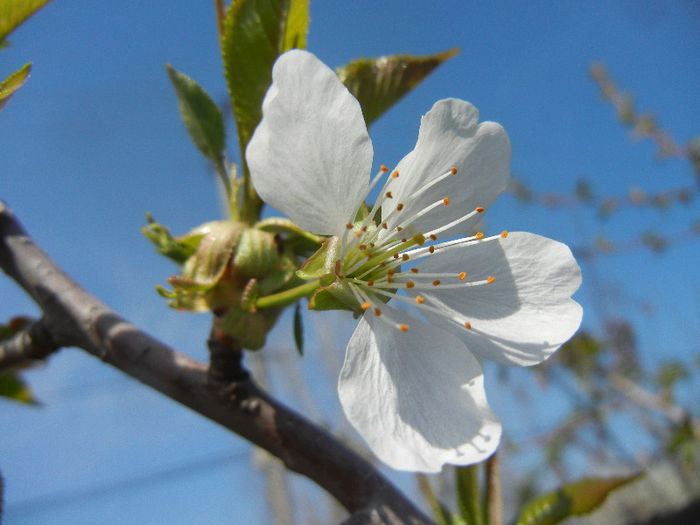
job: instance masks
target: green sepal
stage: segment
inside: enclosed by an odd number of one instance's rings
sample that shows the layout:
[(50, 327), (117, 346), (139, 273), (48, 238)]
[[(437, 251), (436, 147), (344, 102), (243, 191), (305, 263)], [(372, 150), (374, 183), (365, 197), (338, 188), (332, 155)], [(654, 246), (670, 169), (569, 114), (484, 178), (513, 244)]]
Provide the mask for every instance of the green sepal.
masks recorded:
[(201, 86), (190, 77), (176, 70), (171, 65), (166, 64), (167, 72), (175, 90), (178, 101), (178, 105), (181, 117), (192, 140), (203, 155), (218, 165), (223, 162), (223, 152), (225, 145), (225, 131), (222, 114), (218, 106)]
[(336, 72), (341, 81), (358, 100), (361, 106), (367, 127), (414, 88), (436, 68), (444, 62), (459, 53), (459, 49), (452, 49), (447, 51), (435, 54), (422, 56), (400, 55), (386, 56), (368, 59), (363, 58), (355, 60), (337, 69)]
[(308, 309), (321, 311), (326, 310), (342, 310), (355, 311), (356, 309), (351, 307), (341, 300), (326, 286), (318, 289), (309, 300)]
[(339, 248), (339, 243), (337, 237), (332, 237), (325, 240), (320, 248), (303, 263), (301, 267), (297, 272), (297, 276), (305, 280), (310, 280), (319, 278), (333, 271), (331, 262), (335, 257)]
[(184, 264), (185, 261), (194, 254), (202, 238), (206, 232), (201, 229), (196, 231), (194, 230), (188, 234), (177, 238), (173, 237), (167, 227), (156, 222), (150, 213), (146, 214), (147, 225), (141, 228), (141, 232), (156, 246), (156, 251), (179, 264)]
[(285, 246), (289, 247), (294, 253), (299, 254), (307, 253), (311, 251), (315, 251), (319, 249), (324, 240), (324, 237), (309, 233), (301, 229), (288, 219), (277, 217), (273, 217), (260, 221), (254, 225), (254, 228), (267, 232), (285, 234)]
[(28, 63), (21, 68), (13, 73), (0, 83), (0, 110), (4, 107), (14, 93), (26, 82), (29, 77), (32, 64)]
[(567, 484), (556, 491), (542, 495), (529, 502), (523, 509), (515, 525), (553, 525), (559, 523), (568, 517), (588, 514), (603, 504), (608, 495), (613, 491), (640, 478), (644, 473), (634, 475), (608, 478), (590, 478)]
[(0, 43), (17, 27), (51, 0), (3, 0), (0, 3)]
[(208, 224), (207, 231), (201, 240), (194, 255), (188, 259), (183, 268), (182, 277), (203, 285), (214, 284), (220, 280), (227, 268), (238, 242), (246, 228), (246, 224), (230, 221), (217, 221)]

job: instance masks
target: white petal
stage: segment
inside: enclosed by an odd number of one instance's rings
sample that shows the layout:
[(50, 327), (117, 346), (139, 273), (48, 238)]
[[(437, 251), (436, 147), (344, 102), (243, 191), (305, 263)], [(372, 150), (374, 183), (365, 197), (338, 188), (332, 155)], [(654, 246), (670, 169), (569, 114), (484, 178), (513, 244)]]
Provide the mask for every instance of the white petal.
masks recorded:
[[(432, 180), (449, 171), (452, 166), (457, 168), (457, 174), (435, 185), (401, 213), (414, 212), (448, 196), (451, 202), (448, 207), (441, 206), (427, 214), (414, 224), (414, 229), (424, 233), (453, 221), (479, 206), (488, 207), (506, 188), (510, 174), (511, 147), (506, 132), (499, 124), (492, 122), (478, 123), (478, 110), (470, 103), (456, 99), (439, 100), (422, 119), (417, 142), (414, 150), (401, 160), (397, 167), (399, 173), (392, 203), (403, 203), (417, 190)], [(477, 218), (464, 222), (441, 234), (441, 238), (467, 233)]]
[[(421, 272), (450, 271), (456, 274), (463, 270), (468, 276), (466, 281), (478, 281), (494, 276), (494, 283), (466, 288), (422, 290), (426, 303), (444, 310), (445, 317), (426, 312), (430, 321), (451, 331), (460, 338), (472, 352), (498, 362), (523, 366), (536, 364), (547, 358), (574, 334), (581, 322), (582, 308), (570, 297), (581, 284), (581, 272), (567, 245), (540, 236), (523, 232), (513, 232), (504, 239), (486, 241), (436, 254), (419, 266)], [(471, 331), (461, 326), (466, 320), (472, 324)]]
[[(483, 385), (483, 376), (479, 363), (455, 337), (417, 320), (411, 320), (410, 330), (406, 333), (385, 324), (371, 312), (363, 316), (348, 345), (338, 387), (341, 404), (348, 419), (366, 441), (371, 449), (383, 462), (398, 470), (438, 472), (445, 463), (462, 465), (475, 463), (488, 457), (498, 445), (501, 431), (500, 424), (488, 406)], [(381, 309), (387, 313), (395, 311), (384, 305)]]
[(350, 220), (364, 197), (369, 180), (373, 152), (359, 103), (340, 82), (335, 73), (310, 53), (299, 50), (292, 50), (280, 56), (273, 68), (273, 82), (263, 101), (263, 117), (248, 145), (246, 155), (254, 187), (264, 201), (284, 213), (301, 228), (319, 234), (339, 235)]

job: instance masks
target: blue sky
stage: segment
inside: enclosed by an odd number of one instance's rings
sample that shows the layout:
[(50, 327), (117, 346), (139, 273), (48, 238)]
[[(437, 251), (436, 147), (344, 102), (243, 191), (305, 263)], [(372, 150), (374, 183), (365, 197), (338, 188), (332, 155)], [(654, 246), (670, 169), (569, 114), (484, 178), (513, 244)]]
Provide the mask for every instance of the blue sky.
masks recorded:
[[(32, 77), (0, 113), (0, 197), (11, 205), (34, 238), (79, 282), (120, 313), (158, 337), (202, 360), (209, 319), (170, 311), (153, 289), (176, 269), (156, 254), (139, 232), (147, 210), (177, 233), (220, 215), (219, 197), (207, 165), (188, 140), (164, 66), (167, 62), (198, 80), (218, 100), (226, 100), (212, 4), (198, 2), (102, 2), (55, 0), (11, 36), (12, 47), (0, 52), (0, 76), (6, 76), (27, 61), (34, 61)], [(420, 118), (438, 98), (459, 97), (476, 104), (483, 119), (499, 121), (508, 132), (513, 146), (512, 173), (540, 192), (568, 192), (580, 176), (588, 177), (597, 195), (621, 196), (633, 185), (651, 192), (693, 184), (692, 170), (683, 160), (656, 161), (652, 143), (631, 143), (627, 130), (616, 122), (612, 107), (602, 102), (587, 72), (592, 59), (604, 62), (619, 85), (634, 91), (638, 108), (653, 111), (681, 143), (700, 131), (696, 117), (700, 112), (700, 8), (696, 2), (411, 2), (313, 2), (309, 49), (333, 67), (356, 57), (395, 53), (429, 53), (459, 46), (460, 53), (375, 124), (371, 130), (377, 163), (392, 165), (413, 147)], [(46, 406), (35, 410), (0, 400), (0, 468), (6, 480), (7, 523), (107, 523), (251, 523), (267, 521), (261, 478), (254, 469), (247, 443), (77, 350), (69, 349), (54, 357), (46, 368), (25, 374)], [(595, 328), (605, 316), (624, 314), (636, 322), (644, 361), (651, 365), (671, 356), (698, 353), (700, 288), (694, 267), (700, 254), (696, 240), (657, 256), (639, 252), (596, 259), (595, 265), (584, 265), (584, 286), (576, 297), (585, 307), (584, 325)], [(614, 239), (630, 239), (651, 228), (668, 233), (687, 229), (697, 217), (697, 203), (664, 211), (627, 211), (601, 223), (589, 209), (554, 211), (527, 206), (506, 195), (489, 211), (488, 228), (532, 231), (575, 245), (589, 244), (600, 231)], [(276, 378), (286, 386), (281, 396), (289, 403), (355, 438), (337, 413), (334, 383), (346, 338), (309, 337), (307, 356), (299, 361), (293, 353), (289, 318), (282, 318), (265, 353), (270, 360), (295, 359), (301, 380), (318, 382), (313, 395), (300, 396), (289, 378)], [(0, 279), (0, 321), (19, 313), (38, 315), (37, 309), (11, 281)], [(511, 435), (530, 430), (496, 383), (488, 393)], [(529, 426), (548, 425), (548, 413), (561, 409), (544, 405)], [(308, 321), (309, 332), (332, 318), (318, 315)], [(413, 487), (411, 475), (393, 476), (402, 487)], [(344, 336), (353, 328), (349, 319), (341, 316)], [(651, 316), (639, 306), (645, 301), (655, 305)], [(231, 157), (236, 160), (236, 145), (229, 139)], [(302, 482), (301, 498), (311, 493)]]

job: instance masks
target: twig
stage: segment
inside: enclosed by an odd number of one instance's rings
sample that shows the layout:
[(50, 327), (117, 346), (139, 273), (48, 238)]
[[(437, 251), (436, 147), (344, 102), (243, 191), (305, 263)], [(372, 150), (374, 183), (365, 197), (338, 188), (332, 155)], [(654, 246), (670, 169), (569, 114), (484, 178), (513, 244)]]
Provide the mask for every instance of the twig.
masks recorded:
[(351, 513), (350, 523), (424, 524), (432, 522), (368, 462), (353, 452), (327, 432), (278, 402), (264, 392), (251, 380), (228, 383), (220, 383), (208, 375), (206, 366), (167, 346), (123, 319), (80, 286), (56, 265), (31, 239), (6, 205), (0, 200), (0, 267), (29, 294), (44, 312), (44, 324), (57, 344), (82, 348), (118, 369), (236, 433), (282, 460), (288, 469), (308, 477), (331, 494)]
[(33, 361), (44, 359), (59, 349), (60, 345), (55, 342), (45, 324), (43, 318), (24, 327), (11, 337), (0, 341), (0, 372), (2, 372), (15, 367), (19, 367)]

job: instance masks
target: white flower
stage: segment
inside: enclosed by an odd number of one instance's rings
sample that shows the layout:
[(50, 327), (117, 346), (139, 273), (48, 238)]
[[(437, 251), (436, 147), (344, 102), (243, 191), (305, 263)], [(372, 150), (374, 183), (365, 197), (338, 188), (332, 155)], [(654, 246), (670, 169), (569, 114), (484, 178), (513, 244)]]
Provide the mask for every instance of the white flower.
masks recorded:
[[(581, 283), (580, 270), (566, 245), (530, 233), (467, 236), (480, 215), (507, 186), (511, 151), (507, 135), (500, 125), (490, 122), (478, 123), (478, 111), (467, 102), (451, 99), (438, 101), (422, 119), (416, 146), (387, 177), (374, 207), (368, 215), (363, 202), (387, 170), (384, 166), (370, 184), (373, 150), (358, 102), (341, 83), (333, 72), (310, 53), (293, 49), (280, 57), (273, 68), (273, 83), (264, 99), (262, 120), (248, 146), (246, 156), (254, 186), (263, 200), (289, 216), (300, 228), (330, 237), (320, 253), (327, 286), (316, 293), (328, 293), (337, 303), (362, 315), (348, 346), (337, 389), (346, 416), (381, 460), (398, 470), (439, 471), (444, 463), (470, 464), (488, 457), (498, 445), (502, 428), (487, 404), (479, 358), (483, 357), (503, 363), (527, 366), (544, 360), (575, 333), (583, 312), (571, 296)], [(417, 318), (406, 311), (415, 306)]]

